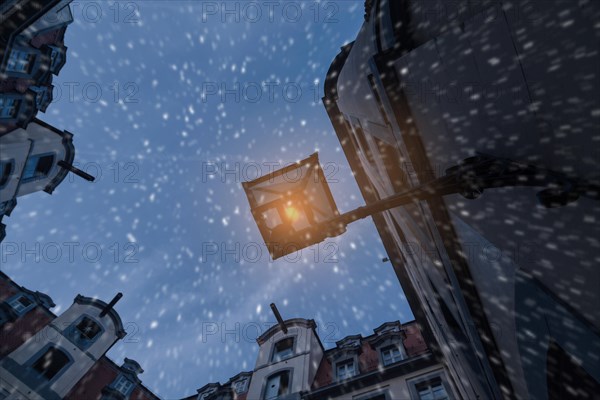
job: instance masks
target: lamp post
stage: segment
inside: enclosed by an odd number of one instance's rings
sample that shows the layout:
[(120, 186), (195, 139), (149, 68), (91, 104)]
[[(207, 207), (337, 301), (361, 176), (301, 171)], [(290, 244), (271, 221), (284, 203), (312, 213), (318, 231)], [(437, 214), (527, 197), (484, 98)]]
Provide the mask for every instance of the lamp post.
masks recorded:
[(306, 159), (243, 184), (255, 220), (273, 260), (318, 243), (329, 237), (338, 236), (345, 232), (348, 224), (384, 211), (416, 202), (453, 194), (459, 194), (468, 199), (476, 199), (487, 189), (518, 186), (547, 187), (537, 193), (538, 201), (544, 206), (550, 208), (564, 206), (575, 201), (581, 196), (600, 200), (600, 187), (596, 184), (573, 179), (556, 172), (507, 159), (484, 155), (480, 155), (463, 160), (460, 164), (447, 169), (444, 176), (421, 185), (342, 214), (338, 210), (318, 160), (318, 152)]

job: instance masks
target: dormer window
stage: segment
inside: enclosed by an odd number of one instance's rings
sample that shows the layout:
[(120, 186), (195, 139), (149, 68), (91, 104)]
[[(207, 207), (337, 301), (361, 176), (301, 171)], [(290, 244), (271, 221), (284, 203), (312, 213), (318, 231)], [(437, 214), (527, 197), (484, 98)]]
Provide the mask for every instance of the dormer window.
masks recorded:
[(198, 400), (204, 400), (208, 399), (208, 397), (212, 395), (216, 390), (216, 388), (211, 388), (209, 389), (200, 395), (199, 394)]
[(238, 381), (233, 384), (234, 390), (236, 394), (241, 394), (245, 393), (248, 389), (248, 380), (247, 378)]
[(384, 367), (390, 365), (400, 361), (404, 358), (398, 346), (394, 344), (381, 349), (381, 353)]
[(35, 307), (35, 304), (30, 298), (23, 294), (21, 294), (8, 301), (8, 303), (19, 316), (24, 314), (28, 311)]
[(356, 370), (355, 363), (353, 359), (349, 359), (336, 364), (336, 371), (338, 380), (342, 380), (350, 378), (356, 375)]
[(36, 108), (41, 111), (45, 111), (51, 100), (51, 92), (50, 87), (46, 86), (30, 86), (29, 89), (35, 93), (35, 98)]
[(63, 53), (60, 48), (56, 46), (48, 45), (50, 49), (50, 69), (53, 73), (57, 74), (59, 71), (58, 72), (59, 67), (63, 62), (63, 57), (64, 59)]
[(112, 387), (117, 391), (126, 396), (129, 394), (132, 389), (134, 385), (134, 383), (123, 375), (119, 375), (117, 379), (113, 382)]
[(69, 357), (62, 351), (54, 347), (50, 347), (42, 356), (33, 363), (32, 368), (47, 380), (52, 380), (70, 361)]
[(102, 331), (101, 326), (93, 319), (87, 316), (83, 316), (74, 324), (67, 328), (65, 336), (68, 338), (80, 348), (84, 350), (90, 347), (99, 337)]
[(279, 341), (275, 344), (272, 358), (271, 362), (278, 362), (284, 360), (293, 356), (294, 352), (294, 337), (290, 337)]
[(264, 400), (273, 400), (290, 393), (290, 371), (283, 371), (270, 376), (267, 380), (264, 397)]

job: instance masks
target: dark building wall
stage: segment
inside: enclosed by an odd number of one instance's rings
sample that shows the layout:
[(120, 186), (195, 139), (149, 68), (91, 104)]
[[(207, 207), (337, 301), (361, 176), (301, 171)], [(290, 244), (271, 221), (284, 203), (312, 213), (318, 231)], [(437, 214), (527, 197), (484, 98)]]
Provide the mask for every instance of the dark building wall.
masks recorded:
[[(102, 396), (102, 391), (114, 381), (121, 373), (121, 369), (111, 360), (104, 356), (93, 366), (83, 378), (81, 378), (65, 398), (67, 400), (79, 400), (83, 399), (96, 400), (100, 400)], [(129, 400), (154, 400), (159, 398), (142, 385), (137, 385), (129, 396)]]
[[(332, 65), (326, 84), (324, 103), (367, 203), (444, 176), (446, 169), (478, 153), (507, 158), (551, 169), (579, 181), (597, 182), (598, 161), (597, 120), (599, 78), (600, 59), (595, 48), (600, 35), (594, 25), (600, 15), (599, 2), (539, 1), (381, 1), (374, 2), (371, 14), (352, 45), (346, 46)], [(503, 188), (490, 190), (473, 202), (458, 195), (436, 198), (377, 215), (373, 217), (417, 320), (428, 325), (464, 397), (546, 397), (548, 380), (544, 362), (549, 351), (548, 336), (566, 343), (580, 343), (568, 350), (590, 375), (600, 378), (598, 367), (590, 355), (600, 352), (597, 289), (600, 277), (590, 261), (597, 257), (598, 225), (584, 223), (600, 211), (597, 201), (583, 196), (569, 207), (546, 209), (538, 205), (536, 195), (541, 188)], [(569, 328), (557, 321), (568, 320)]]
[[(18, 285), (6, 275), (0, 272), (0, 302), (3, 308), (10, 306), (5, 302), (18, 294), (24, 294), (35, 303), (34, 307), (11, 321), (4, 321), (0, 326), (0, 362), (5, 359), (29, 339), (38, 340), (41, 344), (52, 338), (43, 336), (49, 334), (43, 329), (58, 317), (43, 305), (54, 306), (49, 297), (39, 292), (32, 292)], [(111, 385), (120, 374), (131, 375), (131, 373), (118, 366), (103, 354), (82, 378), (78, 380), (64, 398), (70, 400), (99, 400), (102, 396), (102, 390)], [(137, 379), (132, 378), (136, 385), (128, 397), (132, 400), (154, 400), (159, 399)], [(61, 335), (57, 331), (52, 335)]]
[(104, 357), (99, 360), (77, 384), (73, 388), (70, 393), (66, 396), (66, 400), (77, 400), (82, 399), (99, 400), (102, 395), (102, 389), (112, 383), (119, 374), (118, 370), (111, 365), (112, 363), (107, 360)]
[(28, 339), (35, 336), (42, 328), (52, 321), (53, 317), (38, 306), (13, 322), (8, 322), (0, 327), (0, 336), (1, 340), (0, 349), (0, 359), (6, 356), (16, 349)]
[[(418, 327), (415, 322), (402, 325), (402, 329), (406, 336), (401, 342), (406, 352), (407, 359), (428, 353), (429, 350)], [(358, 357), (359, 374), (367, 374), (379, 370), (382, 366), (381, 353), (369, 343), (370, 337), (361, 338), (361, 344)], [(335, 372), (328, 356), (334, 349), (325, 352), (325, 354), (317, 372), (312, 388), (315, 390), (331, 384), (336, 381)]]

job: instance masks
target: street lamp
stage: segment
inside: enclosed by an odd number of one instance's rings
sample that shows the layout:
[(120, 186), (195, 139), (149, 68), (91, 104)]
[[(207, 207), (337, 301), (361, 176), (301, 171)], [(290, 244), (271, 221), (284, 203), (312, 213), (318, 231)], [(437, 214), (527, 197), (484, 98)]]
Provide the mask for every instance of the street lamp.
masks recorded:
[(348, 224), (380, 212), (412, 203), (452, 194), (459, 194), (468, 199), (477, 199), (486, 189), (515, 186), (547, 187), (537, 193), (538, 201), (545, 207), (560, 207), (575, 201), (581, 196), (600, 200), (600, 190), (597, 185), (567, 177), (563, 174), (511, 160), (482, 154), (465, 159), (461, 163), (446, 170), (444, 176), (408, 190), (371, 203), (340, 215), (318, 160), (318, 152), (306, 159), (243, 184), (254, 218), (273, 260), (318, 243), (329, 237), (335, 237), (345, 232)]
[(329, 236), (336, 236), (344, 232), (346, 228), (338, 230), (319, 231), (318, 228), (339, 218), (339, 213), (319, 162), (317, 152), (309, 157), (297, 163), (293, 164), (252, 181), (243, 183), (243, 187), (248, 198), (253, 216), (270, 253), (274, 260), (281, 257), (322, 241)]

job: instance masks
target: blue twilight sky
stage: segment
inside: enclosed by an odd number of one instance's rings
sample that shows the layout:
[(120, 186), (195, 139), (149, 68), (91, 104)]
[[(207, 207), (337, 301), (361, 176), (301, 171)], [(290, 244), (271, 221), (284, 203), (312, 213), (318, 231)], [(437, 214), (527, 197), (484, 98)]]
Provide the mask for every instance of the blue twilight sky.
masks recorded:
[(41, 192), (22, 199), (10, 218), (6, 218), (7, 234), (3, 247), (2, 270), (25, 287), (47, 293), (56, 301), (58, 314), (68, 308), (78, 293), (109, 301), (119, 290), (125, 295), (116, 307), (129, 334), (108, 353), (119, 364), (125, 356), (138, 360), (145, 369), (142, 381), (166, 400), (181, 397), (212, 381), (225, 381), (242, 370), (252, 370), (257, 352), (256, 337), (275, 321), (268, 304), (275, 301), (284, 318), (302, 317), (315, 319), (326, 348), (348, 334), (368, 334), (384, 321), (413, 318), (390, 264), (380, 262), (385, 253), (371, 220), (354, 223), (345, 235), (283, 261), (271, 263), (251, 215), (240, 182), (267, 172), (274, 162), (283, 165), (319, 151), (340, 210), (347, 211), (363, 202), (320, 99), (325, 73), (340, 47), (355, 38), (363, 19), (363, 1), (330, 2), (275, 2), (270, 8), (263, 2), (202, 2), (197, 1), (73, 2), (75, 22), (67, 30), (68, 62), (55, 82), (55, 101), (40, 118), (75, 134), (76, 164), (99, 178), (92, 184), (70, 176), (51, 197)]

